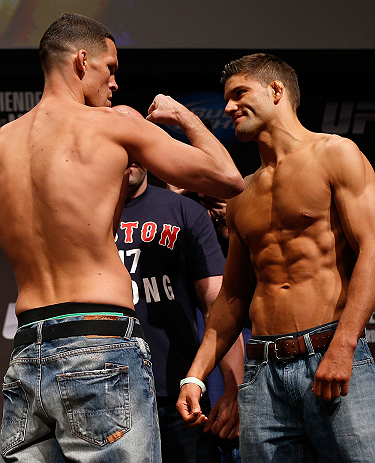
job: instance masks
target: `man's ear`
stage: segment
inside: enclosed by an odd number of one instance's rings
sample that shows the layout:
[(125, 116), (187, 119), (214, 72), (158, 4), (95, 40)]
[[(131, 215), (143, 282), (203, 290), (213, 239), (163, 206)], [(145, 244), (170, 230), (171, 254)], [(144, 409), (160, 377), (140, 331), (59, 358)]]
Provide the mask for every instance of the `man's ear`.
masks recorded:
[(281, 81), (275, 80), (270, 85), (272, 92), (272, 93), (274, 100), (274, 104), (277, 105), (281, 99), (285, 91), (285, 87), (283, 83)]
[(79, 77), (82, 78), (86, 72), (86, 67), (87, 53), (84, 49), (80, 49), (77, 53), (75, 60), (76, 64), (76, 67)]

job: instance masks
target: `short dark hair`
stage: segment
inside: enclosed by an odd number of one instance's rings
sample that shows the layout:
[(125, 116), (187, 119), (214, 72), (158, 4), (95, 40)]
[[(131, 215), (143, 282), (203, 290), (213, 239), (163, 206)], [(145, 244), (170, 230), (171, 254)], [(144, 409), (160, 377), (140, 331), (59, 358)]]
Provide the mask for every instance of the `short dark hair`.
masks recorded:
[(257, 53), (250, 55), (246, 55), (239, 59), (233, 60), (225, 66), (221, 79), (221, 83), (225, 84), (228, 79), (234, 75), (239, 74), (244, 74), (253, 77), (260, 83), (267, 86), (274, 81), (278, 80), (282, 82), (287, 90), (289, 95), (289, 99), (295, 112), (300, 104), (300, 92), (297, 75), (294, 69), (284, 61), (274, 55), (263, 53)]
[(91, 50), (99, 49), (103, 51), (107, 50), (106, 38), (111, 39), (115, 44), (115, 39), (111, 33), (104, 25), (97, 21), (79, 14), (64, 13), (48, 27), (40, 42), (39, 53), (41, 64), (44, 72), (48, 73), (52, 65), (61, 60), (63, 54), (73, 48), (79, 49), (84, 48)]

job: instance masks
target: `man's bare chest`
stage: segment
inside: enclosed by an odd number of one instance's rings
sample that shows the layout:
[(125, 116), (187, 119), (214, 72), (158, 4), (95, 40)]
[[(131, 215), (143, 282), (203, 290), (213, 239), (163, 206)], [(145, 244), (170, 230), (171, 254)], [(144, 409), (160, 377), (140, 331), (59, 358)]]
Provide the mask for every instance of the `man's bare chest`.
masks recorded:
[(281, 240), (285, 237), (295, 237), (305, 233), (308, 234), (313, 231), (317, 224), (321, 227), (322, 222), (328, 222), (332, 203), (332, 195), (330, 187), (320, 171), (309, 166), (297, 169), (294, 164), (293, 168), (286, 166), (278, 170), (256, 174), (246, 189), (238, 199), (235, 214), (235, 225), (243, 240), (253, 246), (259, 244), (266, 236), (273, 235), (277, 240)]

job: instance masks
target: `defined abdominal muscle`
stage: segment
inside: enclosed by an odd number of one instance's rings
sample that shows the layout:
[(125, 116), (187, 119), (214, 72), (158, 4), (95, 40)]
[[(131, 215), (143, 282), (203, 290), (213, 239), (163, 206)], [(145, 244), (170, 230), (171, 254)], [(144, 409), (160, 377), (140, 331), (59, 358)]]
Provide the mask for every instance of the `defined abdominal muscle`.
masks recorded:
[(334, 271), (336, 266), (335, 254), (335, 250), (333, 246), (322, 246), (322, 243), (305, 236), (289, 239), (279, 239), (274, 235), (268, 234), (268, 240), (263, 240), (264, 246), (256, 252), (252, 252), (252, 263), (256, 272), (258, 282), (262, 282), (272, 284), (282, 284), (287, 281), (290, 283), (298, 283), (315, 278), (318, 273), (328, 271)]
[(257, 278), (257, 285), (250, 308), (250, 317), (252, 321), (254, 334), (281, 334), (310, 328), (330, 321), (337, 320), (345, 303), (348, 281), (345, 275), (340, 272), (336, 265), (335, 253), (323, 250), (314, 242), (310, 239), (303, 239), (299, 238), (281, 246), (277, 243), (271, 243), (259, 252), (253, 263)]
[(290, 278), (280, 278), (278, 282), (268, 283), (258, 282), (250, 308), (250, 318), (253, 323), (253, 334), (280, 334), (308, 329), (338, 319), (345, 304), (347, 285), (342, 279), (338, 272), (326, 269), (304, 278), (299, 275), (298, 280)]

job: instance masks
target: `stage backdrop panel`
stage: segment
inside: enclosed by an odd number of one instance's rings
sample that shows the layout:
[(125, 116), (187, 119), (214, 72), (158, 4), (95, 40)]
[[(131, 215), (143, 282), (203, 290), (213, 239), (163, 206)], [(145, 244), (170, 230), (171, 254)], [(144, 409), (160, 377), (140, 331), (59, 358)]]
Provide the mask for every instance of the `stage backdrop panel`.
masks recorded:
[(217, 0), (213, 1), (189, 0), (164, 0), (160, 1), (120, 0), (0, 0), (0, 48), (21, 48), (38, 47), (40, 38), (48, 26), (64, 12), (73, 12), (83, 14), (104, 23), (112, 32), (119, 47), (162, 49), (169, 48), (181, 49), (202, 48), (216, 49), (227, 48), (235, 49), (241, 47), (291, 49), (333, 48), (337, 49), (374, 48), (373, 20), (375, 12), (374, 0), (338, 0), (306, 2), (298, 0), (286, 0), (280, 8), (279, 0), (270, 0), (263, 2), (248, 0)]

